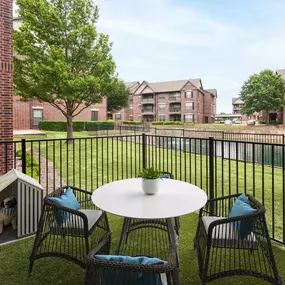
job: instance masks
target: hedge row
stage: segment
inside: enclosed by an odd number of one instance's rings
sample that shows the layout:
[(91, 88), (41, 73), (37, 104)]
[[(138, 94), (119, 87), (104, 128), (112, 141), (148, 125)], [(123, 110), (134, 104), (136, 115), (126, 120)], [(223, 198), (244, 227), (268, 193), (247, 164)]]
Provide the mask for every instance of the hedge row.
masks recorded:
[(183, 125), (183, 122), (177, 121), (152, 121), (152, 125)]
[[(114, 129), (114, 123), (111, 119), (107, 121), (73, 121), (73, 131), (90, 131), (105, 130), (109, 130)], [(44, 120), (39, 122), (39, 128), (40, 130), (53, 131), (66, 132), (67, 130), (67, 122), (65, 121), (46, 121)]]
[(125, 124), (136, 125), (142, 124), (142, 122), (140, 121), (136, 121), (126, 120), (121, 123)]

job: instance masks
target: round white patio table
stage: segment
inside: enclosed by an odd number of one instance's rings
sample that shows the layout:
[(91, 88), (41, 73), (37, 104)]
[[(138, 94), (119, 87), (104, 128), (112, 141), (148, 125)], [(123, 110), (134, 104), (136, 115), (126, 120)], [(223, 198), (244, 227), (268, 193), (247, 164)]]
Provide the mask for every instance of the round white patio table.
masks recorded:
[(170, 241), (176, 248), (177, 267), (174, 273), (176, 284), (180, 284), (179, 277), (179, 264), (178, 247), (177, 239), (172, 221), (173, 218), (195, 212), (202, 208), (207, 203), (207, 196), (203, 190), (191, 184), (185, 182), (172, 179), (162, 179), (159, 191), (153, 195), (148, 195), (143, 192), (141, 178), (134, 178), (130, 179), (120, 180), (106, 184), (98, 188), (92, 195), (92, 201), (97, 207), (109, 213), (124, 217), (124, 221), (120, 239), (116, 252), (116, 254), (120, 254), (123, 242), (127, 240), (128, 232), (133, 218), (145, 220), (146, 219), (155, 220), (166, 219), (165, 223), (169, 236)]
[(95, 205), (106, 212), (129, 218), (150, 219), (165, 219), (182, 216), (196, 211), (202, 208), (207, 203), (207, 196), (203, 190), (189, 183), (172, 179), (162, 179), (158, 193), (154, 195), (148, 195), (143, 192), (141, 178), (133, 178), (131, 179), (120, 180), (106, 184), (98, 188), (92, 195), (92, 200)]

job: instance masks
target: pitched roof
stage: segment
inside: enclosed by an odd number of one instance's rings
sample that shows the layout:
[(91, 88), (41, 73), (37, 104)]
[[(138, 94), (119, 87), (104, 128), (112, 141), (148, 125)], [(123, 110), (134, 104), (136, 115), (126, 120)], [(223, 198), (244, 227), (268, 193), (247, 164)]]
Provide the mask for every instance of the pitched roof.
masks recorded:
[(204, 90), (212, 94), (216, 97), (217, 97), (217, 89), (206, 89)]
[[(171, 92), (180, 91), (189, 81), (194, 87), (199, 88), (201, 88), (201, 80), (199, 79), (189, 79), (191, 80), (185, 79), (187, 80), (180, 80), (161, 82), (156, 82), (152, 83), (145, 81), (140, 85), (142, 86), (143, 84), (145, 88), (147, 86), (156, 93)], [(139, 89), (137, 93), (138, 93), (142, 92), (141, 88)]]
[(279, 69), (281, 70), (277, 70), (276, 73), (281, 75), (284, 80), (285, 80), (285, 69)]
[(236, 98), (232, 98), (232, 104), (244, 104), (244, 103), (240, 98), (240, 97)]
[(232, 104), (238, 99), (240, 98), (238, 97), (234, 97), (236, 98), (232, 98)]
[(141, 84), (137, 81), (132, 81), (134, 82), (125, 82), (126, 87), (127, 87), (129, 88), (131, 93), (134, 93), (140, 85)]

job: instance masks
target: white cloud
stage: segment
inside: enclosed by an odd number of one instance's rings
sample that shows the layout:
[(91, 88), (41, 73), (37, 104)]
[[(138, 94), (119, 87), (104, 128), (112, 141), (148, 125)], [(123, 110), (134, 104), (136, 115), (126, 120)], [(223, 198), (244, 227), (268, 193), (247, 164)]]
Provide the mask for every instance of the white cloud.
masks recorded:
[(201, 9), (195, 8), (192, 1), (164, 0), (101, 0), (96, 2), (100, 9), (100, 16), (98, 26), (99, 30), (109, 34), (111, 39), (114, 43), (113, 54), (117, 64), (120, 77), (128, 81), (133, 80), (144, 80), (151, 81), (170, 80), (201, 77), (203, 81), (204, 88), (218, 88), (218, 111), (232, 112), (231, 98), (238, 96), (242, 84), (252, 73), (256, 73), (265, 68), (285, 68), (285, 18), (282, 13), (285, 9), (284, 1), (272, 0), (253, 1), (254, 5), (246, 4), (244, 11), (249, 10), (255, 13), (246, 15), (249, 20), (248, 27), (244, 23), (244, 14), (233, 21), (222, 12), (218, 15), (211, 12), (211, 6)]

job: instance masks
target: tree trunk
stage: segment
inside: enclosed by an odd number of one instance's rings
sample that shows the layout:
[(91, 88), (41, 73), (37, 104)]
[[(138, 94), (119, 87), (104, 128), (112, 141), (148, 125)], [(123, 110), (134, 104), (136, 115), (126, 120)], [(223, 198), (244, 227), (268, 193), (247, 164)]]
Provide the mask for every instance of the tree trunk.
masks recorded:
[(71, 114), (69, 113), (71, 112), (68, 112), (67, 117), (67, 135), (68, 143), (72, 143), (73, 142), (72, 137), (73, 139), (73, 123), (72, 125), (73, 118)]
[(268, 126), (269, 124), (269, 111), (266, 111), (267, 117), (266, 121)]

